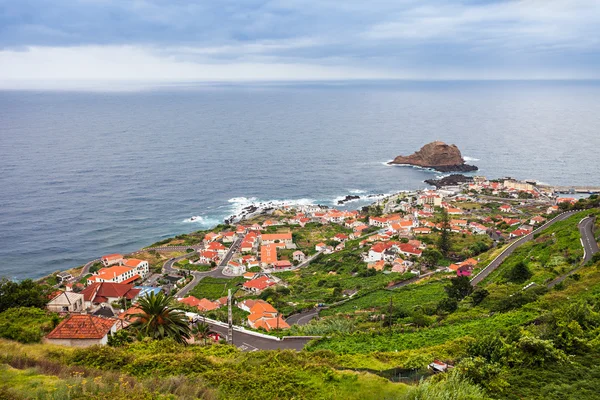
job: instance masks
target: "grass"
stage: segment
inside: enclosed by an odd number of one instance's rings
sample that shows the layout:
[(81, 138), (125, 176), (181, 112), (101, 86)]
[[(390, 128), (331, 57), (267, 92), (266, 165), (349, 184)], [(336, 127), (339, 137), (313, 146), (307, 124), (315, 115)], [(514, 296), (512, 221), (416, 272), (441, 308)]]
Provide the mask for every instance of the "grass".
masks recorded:
[(410, 310), (417, 306), (425, 306), (434, 304), (446, 296), (443, 287), (447, 284), (443, 281), (429, 281), (425, 283), (409, 285), (395, 290), (377, 290), (352, 299), (338, 306), (332, 307), (321, 312), (322, 316), (333, 315), (339, 313), (354, 313), (361, 310), (374, 309), (372, 310), (387, 309), (391, 298), (394, 305)]
[[(34, 386), (60, 390), (62, 397), (39, 397), (44, 398), (96, 398), (141, 399), (152, 398), (193, 399), (197, 398), (216, 399), (395, 399), (402, 398), (408, 391), (408, 385), (391, 382), (372, 373), (337, 370), (332, 364), (330, 359), (319, 354), (290, 351), (262, 351), (243, 353), (231, 346), (222, 345), (202, 346), (181, 346), (170, 341), (138, 342), (121, 348), (99, 347), (77, 349), (46, 345), (23, 346), (0, 340), (0, 363), (12, 365), (0, 370), (14, 395), (33, 393)], [(81, 397), (82, 386), (91, 391), (94, 385), (103, 385), (94, 396)], [(65, 395), (64, 388), (69, 389), (74, 396)]]
[(238, 285), (246, 280), (242, 277), (236, 277), (231, 279), (221, 278), (205, 277), (188, 293), (198, 298), (206, 298), (210, 300), (215, 300), (228, 294), (228, 289), (232, 289), (234, 293), (238, 290)]
[(398, 327), (391, 331), (387, 329), (382, 329), (370, 332), (363, 332), (323, 339), (309, 345), (308, 349), (312, 351), (319, 350), (330, 350), (336, 353), (345, 354), (399, 351), (438, 345), (467, 336), (476, 337), (487, 332), (491, 332), (511, 326), (522, 324), (532, 319), (535, 314), (529, 311), (518, 310), (486, 317), (463, 321), (445, 325), (435, 326), (418, 330), (407, 329), (404, 333)]
[(585, 216), (591, 213), (600, 214), (598, 211), (586, 211), (575, 214), (563, 221), (557, 222), (545, 230), (535, 235), (533, 240), (518, 247), (502, 264), (498, 269), (485, 279), (484, 284), (505, 282), (504, 274), (517, 263), (522, 261), (526, 263), (533, 274), (530, 281), (542, 284), (568, 272), (580, 265), (583, 254), (578, 227), (579, 221)]

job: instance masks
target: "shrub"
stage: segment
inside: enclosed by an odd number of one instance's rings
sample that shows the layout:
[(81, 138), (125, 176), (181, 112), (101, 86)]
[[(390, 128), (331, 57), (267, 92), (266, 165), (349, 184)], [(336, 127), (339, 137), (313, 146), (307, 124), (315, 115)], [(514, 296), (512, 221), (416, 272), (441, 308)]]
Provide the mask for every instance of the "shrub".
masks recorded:
[(31, 343), (40, 342), (43, 336), (51, 330), (60, 320), (56, 315), (34, 307), (21, 307), (17, 308), (12, 308), (0, 313), (0, 337), (25, 343)]

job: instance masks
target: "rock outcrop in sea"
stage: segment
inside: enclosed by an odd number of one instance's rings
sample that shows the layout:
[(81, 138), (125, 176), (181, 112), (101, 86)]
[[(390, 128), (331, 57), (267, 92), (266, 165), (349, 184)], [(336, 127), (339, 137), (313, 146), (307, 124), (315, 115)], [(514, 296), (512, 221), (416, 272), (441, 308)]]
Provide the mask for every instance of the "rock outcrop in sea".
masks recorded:
[(429, 179), (424, 181), (428, 184), (434, 186), (437, 188), (448, 186), (456, 186), (465, 183), (473, 182), (473, 178), (471, 177), (460, 174), (454, 174), (447, 176), (440, 179)]
[(469, 172), (479, 170), (476, 166), (466, 164), (462, 156), (460, 151), (456, 145), (449, 145), (440, 141), (434, 141), (423, 146), (420, 150), (409, 156), (398, 156), (388, 164), (395, 165), (407, 165), (433, 169), (442, 172)]

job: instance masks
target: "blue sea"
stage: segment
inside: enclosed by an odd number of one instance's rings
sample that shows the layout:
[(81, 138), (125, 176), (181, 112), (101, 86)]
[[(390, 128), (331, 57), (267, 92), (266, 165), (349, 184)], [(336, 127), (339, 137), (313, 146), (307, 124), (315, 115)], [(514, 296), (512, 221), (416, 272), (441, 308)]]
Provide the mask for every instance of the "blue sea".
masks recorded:
[[(409, 154), (434, 139), (456, 144), (469, 162), (480, 167), (479, 173), (491, 177), (509, 176), (557, 184), (600, 185), (598, 150), (600, 146), (600, 82), (340, 82), (332, 83), (217, 85), (179, 85), (121, 91), (0, 91), (0, 276), (18, 279), (39, 277), (54, 271), (71, 268), (106, 253), (132, 251), (169, 236), (210, 227), (253, 201), (282, 200), (334, 205), (337, 199), (349, 194), (378, 194), (426, 187), (423, 181), (440, 173), (408, 167), (385, 165), (398, 154)], [(190, 216), (202, 217), (190, 223)]]

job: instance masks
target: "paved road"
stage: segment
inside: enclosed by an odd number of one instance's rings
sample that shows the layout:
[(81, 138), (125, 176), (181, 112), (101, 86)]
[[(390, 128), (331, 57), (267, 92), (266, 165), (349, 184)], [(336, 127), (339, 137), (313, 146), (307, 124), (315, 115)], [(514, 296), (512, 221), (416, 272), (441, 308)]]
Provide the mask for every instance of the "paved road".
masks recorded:
[(565, 220), (574, 214), (580, 211), (570, 211), (559, 215), (546, 223), (531, 233), (513, 242), (486, 267), (482, 270), (471, 280), (471, 284), (475, 286), (488, 276), (501, 265), (504, 260), (508, 257), (520, 246), (533, 239), (534, 234), (544, 230), (557, 222)]
[(595, 217), (586, 217), (580, 222), (579, 227), (579, 232), (580, 230), (582, 244), (584, 248), (584, 256), (583, 263), (586, 263), (592, 259), (593, 255), (599, 252), (600, 250), (593, 231), (595, 222)]
[(231, 259), (236, 252), (240, 247), (243, 239), (244, 238), (240, 237), (232, 244), (227, 253), (220, 263), (218, 267), (223, 267), (227, 266), (227, 264)]
[(287, 318), (286, 321), (289, 325), (307, 325), (310, 321), (318, 316), (320, 310), (319, 308), (315, 308), (310, 310), (295, 314), (292, 315)]
[[(293, 338), (279, 341), (260, 337), (237, 331), (234, 331), (233, 338), (233, 344), (240, 349), (245, 351), (268, 350), (283, 349), (302, 350), (304, 347), (311, 339), (307, 338)], [(225, 337), (227, 336), (227, 328), (219, 325), (208, 323), (212, 330)]]
[(78, 278), (77, 276), (73, 281), (78, 280), (76, 279), (81, 278), (90, 273), (89, 271), (92, 265), (97, 262), (101, 260), (99, 259), (95, 259), (85, 264), (81, 271)]
[[(232, 279), (232, 276), (224, 275), (222, 272), (226, 261), (224, 265), (222, 262), (219, 266), (210, 271), (201, 272), (199, 271), (190, 271), (193, 277), (192, 281), (182, 288), (177, 293), (177, 297), (184, 297), (204, 278), (208, 276), (218, 278)], [(177, 262), (193, 255), (196, 252), (192, 252), (181, 256), (167, 260), (163, 266), (163, 272), (168, 273), (178, 273), (180, 270), (173, 265)], [(241, 241), (235, 242), (231, 247), (224, 260), (228, 257), (230, 260), (234, 252), (234, 246), (240, 247)]]
[(584, 249), (584, 256), (580, 265), (576, 268), (550, 282), (547, 286), (551, 288), (563, 281), (569, 276), (575, 273), (589, 261), (590, 261), (594, 254), (598, 253), (600, 250), (596, 241), (593, 229), (595, 222), (595, 217), (586, 217), (581, 220), (578, 226), (581, 237), (581, 243)]
[(421, 279), (429, 276), (434, 274), (436, 272), (432, 271), (421, 275), (420, 276), (416, 276), (407, 280), (398, 283), (392, 286), (385, 288), (388, 289), (395, 289), (406, 286), (415, 282)]

